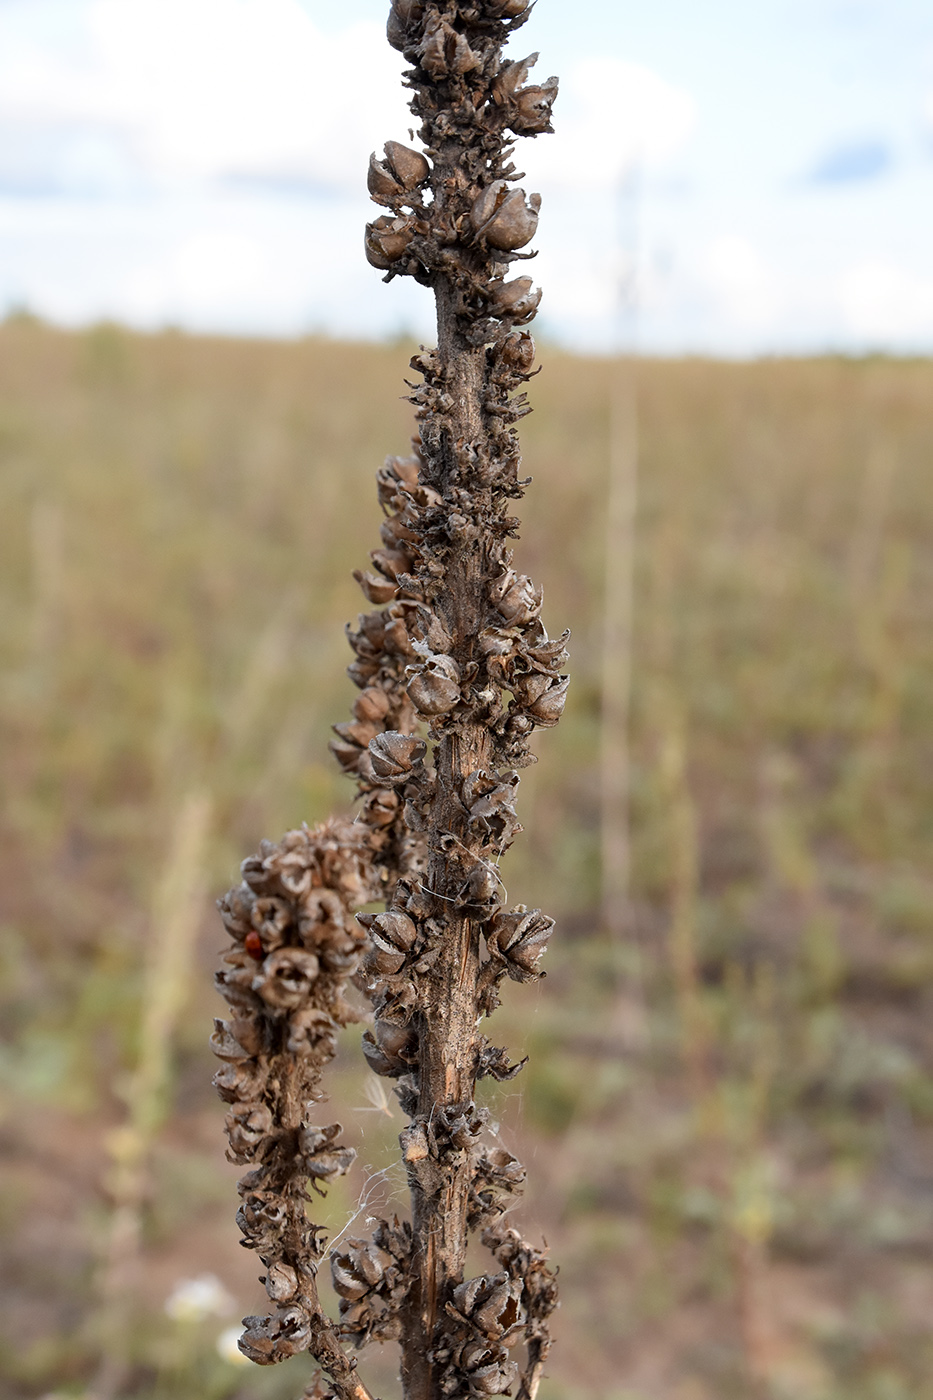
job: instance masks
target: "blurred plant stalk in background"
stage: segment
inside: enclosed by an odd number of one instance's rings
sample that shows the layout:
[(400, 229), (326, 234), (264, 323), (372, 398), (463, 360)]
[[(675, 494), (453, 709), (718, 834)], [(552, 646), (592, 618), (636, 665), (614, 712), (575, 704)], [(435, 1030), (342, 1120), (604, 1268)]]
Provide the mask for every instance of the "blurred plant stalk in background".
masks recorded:
[(130, 1374), (133, 1313), (137, 1298), (141, 1260), (142, 1214), (150, 1190), (149, 1161), (153, 1143), (170, 1107), (173, 1038), (191, 988), (195, 945), (204, 905), (212, 805), (207, 794), (194, 790), (185, 796), (170, 827), (170, 849), (155, 893), (142, 987), (138, 1056), (134, 1071), (118, 1090), (128, 1109), (125, 1123), (109, 1135), (108, 1147), (112, 1162), (106, 1183), (112, 1210), (102, 1268), (100, 1330), (103, 1361), (93, 1387), (94, 1400), (112, 1400), (123, 1388)]

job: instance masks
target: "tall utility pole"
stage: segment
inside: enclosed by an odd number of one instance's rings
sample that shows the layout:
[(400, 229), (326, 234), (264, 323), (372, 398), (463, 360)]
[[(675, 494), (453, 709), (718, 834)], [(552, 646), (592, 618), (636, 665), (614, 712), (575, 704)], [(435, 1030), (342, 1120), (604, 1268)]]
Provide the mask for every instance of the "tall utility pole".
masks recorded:
[(621, 262), (615, 311), (616, 353), (609, 376), (608, 459), (605, 552), (600, 756), (601, 790), (601, 911), (603, 927), (616, 941), (629, 933), (631, 925), (630, 879), (631, 859), (629, 795), (630, 785), (630, 720), (632, 677), (635, 524), (637, 507), (638, 461), (637, 390), (635, 372), (638, 309), (640, 165), (637, 159), (619, 181), (617, 246)]

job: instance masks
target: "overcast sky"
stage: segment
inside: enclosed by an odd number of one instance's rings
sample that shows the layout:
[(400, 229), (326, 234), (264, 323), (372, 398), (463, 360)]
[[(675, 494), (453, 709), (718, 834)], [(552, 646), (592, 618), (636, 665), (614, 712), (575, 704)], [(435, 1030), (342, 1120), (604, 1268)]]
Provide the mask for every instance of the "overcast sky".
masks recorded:
[[(514, 57), (540, 50), (536, 74), (561, 76), (554, 135), (520, 143), (525, 188), (544, 194), (534, 270), (545, 291), (539, 327), (574, 347), (602, 349), (634, 334), (645, 351), (740, 354), (833, 349), (933, 352), (933, 0), (575, 0), (539, 0), (530, 22), (513, 40)], [(22, 306), (70, 326), (110, 316), (145, 328), (169, 324), (239, 333), (432, 334), (431, 294), (402, 278), (385, 288), (362, 254), (366, 158), (388, 138), (405, 140), (411, 121), (399, 83), (403, 59), (384, 42), (384, 0), (0, 0), (0, 308)], [(619, 312), (620, 286), (634, 311)]]

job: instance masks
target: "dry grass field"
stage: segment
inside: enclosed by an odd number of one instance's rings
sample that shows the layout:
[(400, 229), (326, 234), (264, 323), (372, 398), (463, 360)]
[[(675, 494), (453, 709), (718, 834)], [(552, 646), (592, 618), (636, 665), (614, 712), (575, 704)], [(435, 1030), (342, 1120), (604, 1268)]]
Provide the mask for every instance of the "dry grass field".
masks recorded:
[[(598, 918), (598, 738), (604, 490), (611, 363), (545, 352), (522, 437), (531, 487), (517, 558), (545, 589), (548, 627), (572, 629), (572, 688), (564, 723), (540, 737), (518, 799), (526, 831), (502, 867), (509, 894), (559, 917), (544, 983), (508, 988), (494, 1036), (532, 1059), (520, 1078), (488, 1093), (504, 1137), (530, 1167), (523, 1219), (560, 1261), (563, 1302), (544, 1400), (931, 1400), (933, 1365), (933, 363), (900, 361), (641, 362), (636, 368), (641, 430), (632, 730), (633, 930), (623, 946), (608, 939)], [(352, 698), (342, 627), (364, 604), (349, 574), (379, 542), (373, 474), (387, 452), (405, 452), (413, 421), (402, 384), (412, 347), (135, 336), (108, 325), (69, 335), (19, 317), (0, 327), (0, 732), (2, 736), (0, 1148), (0, 1395), (82, 1397), (116, 1347), (127, 1370), (119, 1393), (142, 1400), (297, 1400), (310, 1372), (300, 1359), (266, 1373), (219, 1354), (216, 1339), (261, 1302), (257, 1260), (237, 1247), (235, 1169), (223, 1162), (222, 1107), (210, 1086), (211, 966), (223, 937), (211, 906), (257, 841), (346, 805), (349, 793), (325, 747)], [(351, 1031), (334, 1076), (335, 1111), (360, 1149), (357, 1169), (329, 1197), (335, 1236), (356, 1212), (402, 1205), (393, 1147), (403, 1122), (366, 1079)], [(122, 1221), (138, 1231), (138, 1265), (119, 1299), (106, 1291), (106, 1261)], [(193, 1301), (180, 1284), (213, 1273), (230, 1293)], [(198, 859), (182, 869), (175, 838), (196, 825)], [(391, 1365), (364, 1361), (390, 1400)]]

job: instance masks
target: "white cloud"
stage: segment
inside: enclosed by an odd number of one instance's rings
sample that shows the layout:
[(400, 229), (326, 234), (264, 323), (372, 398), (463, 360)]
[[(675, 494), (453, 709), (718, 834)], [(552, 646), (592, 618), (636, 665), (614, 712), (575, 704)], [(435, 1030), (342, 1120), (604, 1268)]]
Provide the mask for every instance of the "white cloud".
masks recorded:
[(736, 235), (727, 235), (716, 239), (708, 248), (702, 264), (702, 277), (716, 304), (717, 313), (725, 316), (736, 325), (748, 328), (762, 327), (772, 321), (779, 309), (781, 298), (777, 277), (758, 252), (746, 239)]
[(400, 60), (387, 46), (380, 24), (356, 23), (330, 36), (320, 31), (296, 0), (93, 0), (83, 8), (83, 41), (64, 48), (13, 30), (0, 62), (0, 117), (26, 125), (109, 128), (129, 139), (138, 159), (151, 174), (165, 181), (248, 174), (305, 179), (343, 188), (359, 185), (370, 149), (389, 136), (403, 137), (411, 121), (399, 83)]
[(522, 164), (536, 180), (555, 185), (580, 186), (604, 190), (636, 166), (653, 170), (665, 164), (682, 149), (696, 122), (696, 106), (689, 92), (671, 84), (648, 68), (612, 57), (593, 57), (574, 63), (561, 78), (555, 134), (536, 140), (533, 148), (522, 150)]
[(916, 274), (881, 260), (866, 260), (852, 265), (843, 272), (838, 284), (839, 300), (848, 328), (861, 339), (882, 344), (912, 342), (933, 345), (933, 277)]

